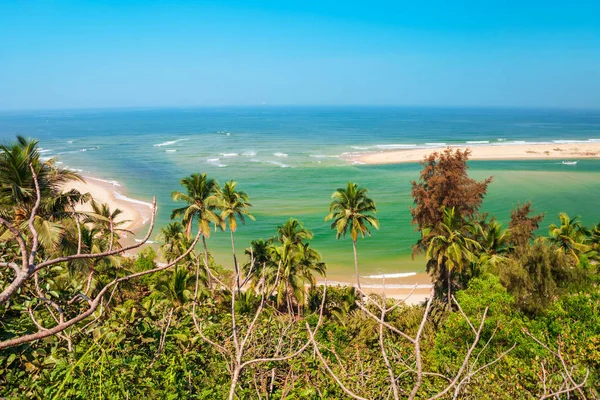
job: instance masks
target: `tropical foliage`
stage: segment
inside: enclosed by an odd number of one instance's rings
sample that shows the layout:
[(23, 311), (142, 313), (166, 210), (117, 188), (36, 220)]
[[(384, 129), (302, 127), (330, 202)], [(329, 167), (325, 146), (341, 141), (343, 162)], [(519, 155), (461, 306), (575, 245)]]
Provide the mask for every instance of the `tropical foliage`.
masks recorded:
[[(322, 256), (310, 245), (314, 234), (294, 217), (280, 224), (271, 238), (250, 241), (238, 268), (234, 239), (238, 223), (251, 219), (249, 197), (230, 180), (222, 188), (205, 174), (194, 174), (181, 180), (184, 190), (172, 196), (184, 205), (171, 213), (174, 220), (160, 230), (159, 260), (150, 246), (133, 256), (123, 256), (121, 235), (128, 232), (120, 211), (92, 201), (89, 195), (61, 189), (67, 180), (82, 179), (72, 172), (58, 169), (52, 160), (41, 161), (36, 142), (19, 138), (15, 144), (3, 146), (0, 153), (0, 291), (14, 283), (22, 250), (12, 228), (17, 226), (27, 250), (33, 245), (32, 223), (41, 243), (33, 258), (35, 262), (74, 254), (87, 256), (63, 261), (36, 272), (0, 305), (0, 345), (20, 336), (52, 330), (62, 321), (83, 313), (96, 295), (102, 306), (66, 329), (18, 345), (0, 347), (0, 398), (346, 398), (514, 398), (598, 398), (600, 383), (600, 294), (598, 270), (600, 231), (562, 213), (546, 237), (538, 236), (541, 216), (532, 214), (531, 204), (517, 205), (505, 230), (498, 220), (478, 212), (489, 181), (477, 182), (466, 176), (468, 153), (447, 151), (426, 159), (419, 183), (413, 184), (415, 222), (422, 235), (417, 246), (425, 253), (437, 296), (424, 304), (410, 306), (376, 294), (366, 298), (356, 287), (324, 287), (316, 281), (327, 272)], [(377, 225), (375, 204), (365, 189), (351, 183), (333, 194), (329, 217), (339, 239), (349, 232), (355, 249), (357, 240)], [(212, 261), (206, 243), (213, 228), (230, 229), (234, 264), (221, 268)], [(445, 184), (451, 199), (431, 184)], [(40, 195), (37, 213), (36, 176)], [(202, 237), (203, 253), (195, 248)], [(94, 257), (113, 248), (108, 256)]]

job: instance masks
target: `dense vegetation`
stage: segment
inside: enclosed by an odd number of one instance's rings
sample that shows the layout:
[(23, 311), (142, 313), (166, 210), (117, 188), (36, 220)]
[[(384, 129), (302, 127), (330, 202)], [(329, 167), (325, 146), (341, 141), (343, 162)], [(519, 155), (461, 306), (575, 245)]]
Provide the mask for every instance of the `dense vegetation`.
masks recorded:
[[(159, 255), (148, 247), (133, 257), (122, 254), (140, 245), (121, 247), (119, 211), (95, 202), (87, 213), (76, 205), (93, 201), (88, 194), (61, 191), (63, 182), (80, 177), (40, 158), (36, 142), (19, 138), (16, 143), (0, 148), (0, 396), (11, 398), (479, 398), (596, 398), (600, 384), (600, 292), (598, 285), (600, 226), (588, 227), (562, 213), (545, 236), (537, 236), (542, 220), (529, 203), (516, 207), (506, 230), (493, 216), (478, 213), (490, 179), (478, 183), (467, 176), (468, 152), (446, 150), (427, 157), (418, 180), (413, 183), (413, 222), (422, 235), (414, 250), (425, 253), (435, 292), (425, 304), (412, 306), (380, 296), (365, 296), (360, 289), (357, 240), (378, 226), (375, 203), (366, 190), (352, 183), (333, 192), (329, 218), (339, 239), (349, 233), (353, 243), (357, 287), (316, 286), (316, 279), (327, 275), (321, 256), (311, 245), (312, 232), (296, 219), (284, 220), (271, 238), (253, 240), (242, 256), (235, 246), (235, 233), (247, 219), (252, 219), (250, 199), (232, 180), (222, 187), (204, 174), (194, 174), (181, 180), (183, 190), (172, 193), (182, 206), (172, 211), (173, 222), (162, 229)], [(217, 266), (209, 255), (211, 228), (230, 231), (233, 265)]]

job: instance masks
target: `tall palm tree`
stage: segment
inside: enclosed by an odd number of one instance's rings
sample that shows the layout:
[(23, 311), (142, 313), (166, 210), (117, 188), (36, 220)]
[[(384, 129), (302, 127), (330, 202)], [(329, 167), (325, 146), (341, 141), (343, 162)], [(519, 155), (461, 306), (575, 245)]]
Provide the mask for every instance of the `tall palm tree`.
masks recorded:
[(240, 291), (240, 275), (235, 250), (234, 234), (237, 228), (237, 218), (244, 224), (245, 222), (245, 217), (255, 220), (254, 216), (249, 213), (249, 208), (253, 206), (249, 203), (249, 197), (245, 192), (236, 190), (237, 182), (231, 180), (225, 184), (219, 193), (220, 201), (220, 206), (221, 211), (220, 218), (229, 225), (230, 230), (233, 258), (236, 275), (236, 280), (237, 290)]
[[(196, 218), (202, 238), (204, 250), (204, 258), (205, 268), (209, 269), (209, 255), (206, 242), (206, 239), (210, 237), (211, 230), (209, 225), (212, 223), (224, 229), (224, 224), (222, 220), (216, 212), (219, 205), (219, 185), (216, 180), (207, 178), (206, 173), (202, 174), (193, 174), (188, 177), (184, 178), (179, 182), (183, 185), (187, 192), (173, 191), (172, 196), (173, 200), (187, 203), (187, 205), (173, 210), (171, 214), (171, 219), (182, 218), (182, 222), (186, 229), (186, 237), (190, 239), (193, 222)], [(209, 270), (207, 272), (209, 279), (209, 287), (212, 286)]]
[[(277, 273), (277, 269), (281, 265), (280, 280), (277, 290), (277, 302), (279, 306), (285, 297), (288, 310), (293, 313), (293, 300), (295, 300), (299, 309), (306, 301), (306, 285), (314, 286), (316, 282), (315, 273), (324, 276), (326, 267), (317, 251), (310, 247), (309, 241), (313, 236), (312, 232), (304, 227), (299, 220), (291, 218), (282, 225), (277, 227), (277, 236), (273, 239), (274, 245), (269, 248), (272, 259), (272, 272)], [(274, 281), (275, 277), (271, 276), (268, 281)]]
[(332, 195), (332, 200), (330, 204), (330, 213), (325, 217), (325, 221), (333, 219), (334, 221), (331, 225), (331, 230), (336, 229), (336, 239), (346, 235), (349, 229), (353, 245), (354, 260), (356, 277), (359, 290), (361, 289), (357, 255), (356, 244), (359, 234), (364, 238), (365, 234), (370, 236), (369, 225), (379, 229), (379, 220), (369, 213), (376, 213), (376, 207), (374, 201), (366, 195), (368, 191), (366, 188), (358, 188), (357, 184), (349, 182), (346, 188), (338, 188)]
[(549, 241), (566, 254), (571, 255), (577, 264), (578, 264), (580, 255), (591, 250), (590, 246), (586, 245), (585, 242), (589, 234), (588, 230), (584, 227), (578, 219), (579, 217), (570, 218), (566, 213), (560, 213), (559, 215), (560, 225), (552, 224), (549, 227)]
[(475, 251), (481, 249), (481, 245), (476, 241), (469, 237), (473, 232), (473, 225), (463, 219), (454, 208), (443, 208), (443, 218), (438, 228), (439, 231), (433, 232), (428, 229), (424, 230), (423, 236), (428, 238), (427, 242), (429, 243), (426, 252), (429, 266), (435, 267), (438, 273), (445, 269), (447, 282), (447, 300), (449, 305), (451, 304), (452, 284), (452, 272), (455, 271), (461, 272), (468, 261), (475, 261)]

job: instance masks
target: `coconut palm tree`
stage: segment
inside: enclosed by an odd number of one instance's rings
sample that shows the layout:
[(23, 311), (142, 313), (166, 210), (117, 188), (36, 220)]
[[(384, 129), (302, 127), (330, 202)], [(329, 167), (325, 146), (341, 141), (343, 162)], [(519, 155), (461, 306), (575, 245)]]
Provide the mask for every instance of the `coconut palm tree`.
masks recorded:
[(186, 251), (187, 247), (185, 247), (187, 239), (185, 234), (183, 225), (179, 221), (175, 221), (162, 228), (159, 236), (163, 243), (160, 249), (163, 257), (168, 262), (174, 260)]
[(501, 223), (495, 220), (492, 220), (488, 223), (477, 223), (475, 226), (477, 233), (476, 240), (481, 246), (482, 251), (479, 258), (480, 265), (491, 264), (495, 264), (506, 259), (506, 255), (513, 249), (510, 244), (511, 238), (511, 231), (503, 228)]
[(51, 201), (61, 190), (63, 184), (71, 180), (83, 180), (78, 174), (72, 171), (56, 167), (53, 159), (41, 161), (37, 140), (29, 140), (17, 135), (17, 142), (10, 145), (0, 145), (0, 209), (3, 216), (10, 216), (16, 224), (22, 219), (27, 219), (36, 199), (34, 182), (30, 164), (33, 168), (37, 177), (42, 199)]
[(304, 241), (313, 239), (313, 234), (310, 230), (306, 229), (300, 221), (291, 217), (290, 219), (283, 224), (277, 227), (277, 236), (273, 239), (281, 243), (287, 243), (298, 244)]
[(217, 181), (207, 178), (206, 172), (203, 174), (193, 174), (188, 177), (184, 178), (179, 182), (183, 185), (187, 192), (173, 191), (172, 196), (173, 200), (187, 203), (187, 205), (173, 210), (171, 214), (171, 219), (182, 218), (182, 222), (185, 227), (186, 237), (190, 239), (193, 221), (196, 219), (198, 224), (198, 228), (201, 232), (204, 250), (204, 259), (205, 267), (209, 276), (209, 287), (212, 286), (209, 270), (209, 256), (206, 241), (210, 236), (211, 231), (210, 224), (224, 228), (224, 224), (222, 220), (216, 212), (219, 205), (219, 185)]
[(90, 223), (94, 225), (98, 231), (100, 236), (107, 242), (107, 250), (111, 251), (113, 247), (121, 248), (119, 240), (123, 234), (132, 234), (134, 233), (122, 227), (123, 226), (131, 222), (130, 220), (120, 220), (120, 216), (124, 213), (122, 210), (117, 208), (112, 211), (107, 203), (99, 203), (93, 200), (91, 202), (92, 211), (87, 213), (87, 217), (84, 221), (84, 223)]
[(252, 205), (249, 202), (248, 196), (245, 192), (236, 190), (237, 182), (231, 180), (225, 184), (219, 193), (220, 201), (220, 206), (221, 211), (220, 218), (229, 225), (230, 230), (233, 258), (236, 275), (236, 280), (237, 290), (240, 291), (240, 275), (235, 250), (234, 235), (236, 231), (238, 218), (244, 225), (245, 221), (245, 217), (255, 220), (254, 216), (250, 214), (249, 209)]
[(428, 259), (428, 267), (433, 267), (438, 274), (445, 269), (447, 282), (447, 300), (449, 305), (451, 304), (452, 284), (452, 271), (462, 272), (463, 269), (467, 262), (475, 261), (475, 256), (474, 251), (481, 249), (481, 245), (476, 241), (470, 238), (474, 229), (473, 225), (466, 221), (456, 212), (455, 208), (448, 208), (444, 207), (442, 221), (438, 227), (439, 231), (433, 232), (426, 228), (423, 234), (429, 244), (426, 251), (426, 256)]
[(589, 235), (588, 231), (581, 223), (578, 219), (579, 217), (570, 218), (566, 213), (560, 213), (559, 216), (560, 225), (552, 224), (549, 227), (549, 241), (561, 251), (572, 256), (576, 263), (578, 263), (580, 255), (591, 250), (590, 246), (585, 244), (586, 240)]
[(251, 287), (261, 293), (265, 290), (267, 284), (272, 284), (274, 283), (267, 280), (271, 278), (274, 279), (277, 273), (277, 266), (274, 262), (272, 256), (272, 249), (274, 239), (263, 240), (263, 239), (250, 241), (250, 247), (245, 250), (245, 254), (248, 258), (248, 261), (242, 267), (247, 280), (249, 280)]
[(366, 195), (368, 191), (366, 188), (359, 188), (357, 184), (349, 182), (346, 188), (338, 188), (332, 195), (332, 200), (330, 204), (330, 213), (325, 217), (325, 221), (332, 220), (331, 229), (336, 229), (336, 239), (346, 235), (349, 229), (353, 245), (354, 260), (357, 283), (359, 290), (361, 290), (356, 244), (359, 234), (364, 238), (365, 234), (370, 236), (369, 225), (379, 229), (379, 221), (371, 213), (376, 213), (376, 207), (374, 201)]
[(22, 232), (29, 233), (26, 225), (37, 197), (32, 170), (35, 171), (41, 196), (41, 203), (34, 222), (41, 245), (40, 254), (50, 251), (55, 252), (60, 250), (60, 245), (66, 234), (62, 221), (66, 218), (70, 218), (67, 199), (77, 202), (82, 200), (79, 193), (61, 194), (62, 187), (68, 180), (82, 180), (80, 176), (73, 171), (57, 168), (53, 159), (41, 161), (37, 142), (17, 135), (17, 141), (9, 145), (0, 145), (0, 215), (20, 228)]
[(324, 276), (326, 268), (319, 253), (310, 246), (308, 241), (313, 237), (312, 232), (304, 227), (300, 221), (292, 218), (277, 228), (277, 235), (273, 240), (273, 244), (268, 248), (271, 258), (270, 276), (265, 279), (269, 283), (274, 283), (276, 274), (280, 271), (280, 280), (276, 289), (277, 293), (277, 304), (281, 305), (285, 299), (289, 311), (293, 313), (293, 305), (294, 299), (298, 307), (298, 313), (300, 313), (299, 308), (306, 302), (306, 285), (314, 286), (316, 282), (315, 273)]

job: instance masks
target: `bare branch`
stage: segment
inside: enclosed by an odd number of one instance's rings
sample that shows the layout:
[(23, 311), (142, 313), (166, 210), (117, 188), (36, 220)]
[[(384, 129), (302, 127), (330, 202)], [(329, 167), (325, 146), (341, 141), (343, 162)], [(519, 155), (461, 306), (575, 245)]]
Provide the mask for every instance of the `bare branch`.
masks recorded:
[(34, 226), (34, 221), (41, 202), (41, 193), (38, 178), (31, 162), (29, 165), (32, 175), (35, 188), (36, 196), (36, 200), (33, 208), (31, 212), (28, 224), (29, 229), (32, 234), (32, 242), (31, 251), (29, 257), (29, 264), (33, 265), (35, 261), (35, 256), (37, 252), (39, 246), (39, 242), (38, 233)]
[(6, 348), (41, 339), (54, 335), (82, 321), (94, 313), (100, 304), (105, 294), (110, 288), (115, 286), (122, 282), (128, 281), (135, 278), (146, 275), (158, 272), (169, 268), (176, 264), (188, 255), (193, 250), (200, 237), (199, 233), (192, 244), (185, 253), (169, 263), (157, 267), (149, 270), (139, 272), (115, 279), (102, 288), (99, 292), (89, 304), (89, 308), (85, 311), (69, 320), (66, 321), (44, 331), (17, 337), (0, 342), (0, 350)]

